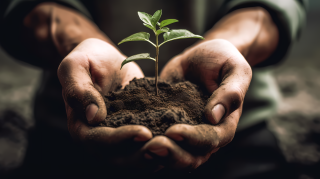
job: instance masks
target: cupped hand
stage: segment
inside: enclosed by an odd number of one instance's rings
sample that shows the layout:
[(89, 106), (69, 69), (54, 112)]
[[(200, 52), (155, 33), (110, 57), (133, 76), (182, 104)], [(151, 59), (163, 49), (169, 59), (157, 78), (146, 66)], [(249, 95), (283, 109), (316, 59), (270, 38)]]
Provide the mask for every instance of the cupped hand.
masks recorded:
[(165, 136), (158, 136), (149, 141), (144, 147), (148, 152), (144, 157), (160, 162), (162, 165), (177, 169), (194, 169), (208, 160), (212, 153), (216, 152), (220, 148), (228, 144), (233, 139), (242, 110), (243, 101), (251, 80), (252, 74), (251, 67), (235, 46), (226, 40), (216, 39), (214, 40), (206, 41), (196, 45), (188, 49), (168, 62), (161, 73), (161, 78), (169, 81), (173, 81), (177, 79), (186, 79), (205, 87), (211, 95), (205, 108), (204, 113), (209, 124), (204, 124), (193, 126), (185, 124), (179, 124), (171, 126), (165, 133)]
[(144, 77), (143, 73), (135, 63), (129, 63), (120, 70), (121, 63), (126, 57), (120, 53), (118, 49), (106, 42), (101, 40), (92, 38), (83, 41), (67, 55), (61, 63), (58, 69), (58, 75), (62, 88), (63, 99), (65, 103), (68, 121), (68, 129), (72, 137), (77, 141), (91, 149), (90, 151), (99, 155), (99, 157), (111, 153), (107, 157), (106, 163), (112, 163), (113, 165), (126, 166), (130, 167), (134, 166), (138, 167), (143, 158), (141, 148), (144, 143), (152, 138), (152, 134), (150, 130), (143, 126), (137, 125), (130, 125), (117, 128), (103, 127), (98, 126), (99, 123), (103, 122), (107, 115), (106, 107), (102, 96), (121, 85), (124, 86), (135, 77), (140, 78)]

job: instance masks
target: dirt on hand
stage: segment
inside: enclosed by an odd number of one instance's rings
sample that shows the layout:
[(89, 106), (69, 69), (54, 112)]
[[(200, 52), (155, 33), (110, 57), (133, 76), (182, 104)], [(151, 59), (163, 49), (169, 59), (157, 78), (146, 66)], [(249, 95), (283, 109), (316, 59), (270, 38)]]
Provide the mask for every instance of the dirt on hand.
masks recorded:
[(116, 127), (127, 125), (143, 125), (150, 129), (154, 136), (159, 135), (163, 135), (168, 128), (175, 124), (187, 124), (194, 125), (206, 123), (204, 118), (203, 111), (208, 99), (209, 95), (202, 92), (198, 86), (187, 81), (175, 83), (174, 84), (159, 80), (158, 85), (159, 92), (158, 97), (155, 93), (155, 80), (150, 78), (144, 78), (138, 79), (134, 78), (124, 89), (118, 89), (105, 96), (105, 102), (107, 109), (107, 117), (101, 126)]

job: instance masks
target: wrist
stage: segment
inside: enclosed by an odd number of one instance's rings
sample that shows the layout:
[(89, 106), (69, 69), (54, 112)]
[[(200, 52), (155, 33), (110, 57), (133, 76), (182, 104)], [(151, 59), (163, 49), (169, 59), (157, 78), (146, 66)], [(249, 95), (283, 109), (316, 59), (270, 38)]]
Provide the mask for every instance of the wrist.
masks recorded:
[(259, 7), (253, 8), (246, 8), (237, 10), (229, 14), (219, 21), (211, 30), (207, 32), (205, 36), (206, 40), (219, 39), (223, 39), (227, 40), (233, 44), (246, 59), (251, 66), (253, 66), (263, 61), (269, 57), (277, 47), (279, 36), (278, 30), (271, 17), (267, 11)]
[(72, 9), (56, 4), (52, 9), (51, 18), (52, 19), (51, 25), (51, 29), (52, 39), (59, 53), (62, 57), (66, 56), (71, 50), (83, 41), (90, 38), (94, 38), (102, 40), (112, 44), (112, 42), (108, 39), (106, 35), (104, 35), (94, 23), (85, 17), (81, 14), (77, 12)]
[(23, 33), (24, 43), (27, 48), (29, 48), (30, 52), (40, 59), (45, 59), (54, 66), (59, 65), (60, 61), (64, 57), (75, 47), (83, 41), (90, 38), (96, 38), (112, 44), (112, 43), (99, 29), (94, 23), (79, 13), (69, 8), (54, 3), (50, 3), (42, 3), (37, 6), (24, 18), (23, 25), (24, 26)]

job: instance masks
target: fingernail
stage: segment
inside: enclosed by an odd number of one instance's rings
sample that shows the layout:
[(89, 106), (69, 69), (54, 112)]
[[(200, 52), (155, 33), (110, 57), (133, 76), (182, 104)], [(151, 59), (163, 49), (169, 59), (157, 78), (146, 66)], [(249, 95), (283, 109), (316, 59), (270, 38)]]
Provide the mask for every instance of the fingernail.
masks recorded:
[(164, 156), (168, 155), (168, 150), (165, 148), (157, 148), (153, 149), (149, 149), (149, 151), (159, 156)]
[(221, 104), (217, 104), (217, 106), (216, 104), (212, 110), (212, 114), (214, 121), (213, 120), (214, 124), (215, 124), (219, 123), (221, 119), (225, 113), (225, 109), (223, 105)]
[(94, 118), (97, 113), (99, 108), (98, 107), (96, 104), (91, 104), (87, 106), (86, 111), (86, 117), (88, 122), (91, 122)]

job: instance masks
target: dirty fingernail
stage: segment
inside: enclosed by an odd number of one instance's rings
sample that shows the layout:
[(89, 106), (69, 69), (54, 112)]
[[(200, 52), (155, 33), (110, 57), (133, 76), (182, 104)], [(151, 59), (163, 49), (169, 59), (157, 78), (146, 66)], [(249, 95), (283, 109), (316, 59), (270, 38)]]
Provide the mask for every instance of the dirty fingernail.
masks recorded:
[(87, 106), (86, 111), (86, 117), (88, 122), (91, 122), (94, 118), (96, 114), (97, 113), (99, 108), (98, 107), (96, 104), (91, 104)]
[(225, 113), (225, 109), (223, 105), (221, 104), (217, 104), (217, 106), (216, 104), (212, 110), (212, 114), (214, 121), (213, 120), (214, 124), (220, 123), (219, 122)]
[(149, 151), (159, 156), (164, 156), (168, 155), (168, 150), (165, 148), (158, 148), (154, 149), (149, 149)]

